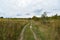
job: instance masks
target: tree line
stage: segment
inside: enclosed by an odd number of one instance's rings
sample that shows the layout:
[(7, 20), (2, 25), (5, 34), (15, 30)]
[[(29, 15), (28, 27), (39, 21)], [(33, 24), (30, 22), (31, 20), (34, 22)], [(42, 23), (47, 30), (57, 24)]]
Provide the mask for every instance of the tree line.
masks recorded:
[(33, 16), (32, 19), (37, 20), (41, 19), (45, 20), (52, 19), (60, 19), (60, 14), (59, 17), (56, 13), (54, 16), (48, 17), (47, 13), (45, 12), (40, 16), (42, 17), (39, 17)]

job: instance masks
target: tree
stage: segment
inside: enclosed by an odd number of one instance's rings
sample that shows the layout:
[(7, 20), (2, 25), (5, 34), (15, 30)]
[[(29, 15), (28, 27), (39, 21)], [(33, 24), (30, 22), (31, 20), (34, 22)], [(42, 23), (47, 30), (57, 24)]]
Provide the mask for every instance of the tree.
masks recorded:
[(38, 17), (34, 16), (31, 18), (36, 21), (39, 19)]
[(4, 18), (2, 17), (0, 17), (0, 18)]
[(47, 20), (47, 14), (48, 13), (44, 12), (41, 17), (43, 23), (45, 24)]
[(44, 12), (41, 17), (44, 18), (48, 17), (47, 16), (46, 12)]
[(57, 19), (58, 15), (56, 15), (58, 14), (54, 15), (54, 19)]

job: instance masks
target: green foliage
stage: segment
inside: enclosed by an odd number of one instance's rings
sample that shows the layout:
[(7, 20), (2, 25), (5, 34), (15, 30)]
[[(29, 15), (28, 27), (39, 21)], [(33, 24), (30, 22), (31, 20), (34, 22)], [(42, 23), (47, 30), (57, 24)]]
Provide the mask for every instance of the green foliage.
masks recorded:
[(28, 20), (31, 20), (31, 18), (28, 18)]
[(46, 24), (48, 17), (47, 18), (47, 13), (45, 11), (41, 16), (42, 23)]
[(53, 19), (57, 19), (58, 17), (57, 13), (56, 15), (52, 16)]
[(58, 16), (57, 14), (51, 17), (49, 18), (52, 19), (60, 19), (60, 15)]
[(33, 20), (38, 21), (40, 19), (38, 17), (34, 16), (32, 18)]
[(41, 16), (42, 18), (46, 18), (47, 17), (47, 13), (45, 11)]
[(4, 18), (2, 17), (0, 17), (0, 18)]

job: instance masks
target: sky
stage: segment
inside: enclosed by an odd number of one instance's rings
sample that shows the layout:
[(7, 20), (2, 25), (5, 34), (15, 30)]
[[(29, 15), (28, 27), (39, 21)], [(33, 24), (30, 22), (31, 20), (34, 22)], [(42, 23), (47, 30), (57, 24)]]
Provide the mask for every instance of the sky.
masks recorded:
[(57, 14), (60, 15), (60, 0), (0, 0), (0, 18), (2, 16), (6, 18), (28, 18), (33, 16), (37, 16), (40, 17), (45, 11), (49, 17), (50, 16)]

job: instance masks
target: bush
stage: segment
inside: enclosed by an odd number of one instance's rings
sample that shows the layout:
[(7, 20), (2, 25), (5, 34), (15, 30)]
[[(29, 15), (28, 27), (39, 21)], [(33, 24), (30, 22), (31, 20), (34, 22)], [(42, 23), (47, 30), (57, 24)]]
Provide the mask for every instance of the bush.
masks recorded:
[(4, 18), (2, 17), (0, 17), (0, 18)]
[(33, 20), (38, 21), (40, 19), (38, 17), (34, 16), (32, 18)]

